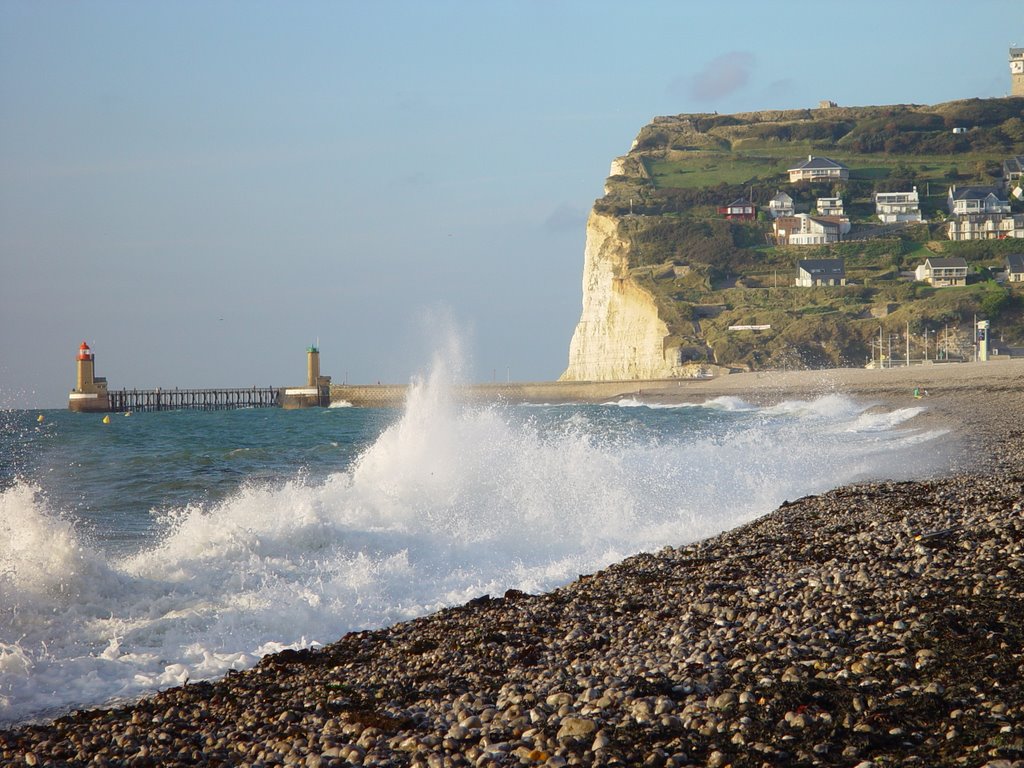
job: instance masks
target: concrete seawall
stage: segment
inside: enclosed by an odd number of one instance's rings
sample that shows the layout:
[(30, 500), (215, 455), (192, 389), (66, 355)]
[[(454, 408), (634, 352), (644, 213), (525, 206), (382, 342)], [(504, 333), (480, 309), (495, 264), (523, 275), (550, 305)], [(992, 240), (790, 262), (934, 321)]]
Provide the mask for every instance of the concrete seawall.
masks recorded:
[[(626, 397), (642, 396), (646, 389), (653, 387), (663, 391), (668, 388), (684, 388), (696, 382), (687, 380), (670, 379), (647, 381), (583, 382), (551, 382), (475, 384), (457, 387), (455, 391), (458, 398), (468, 401), (523, 403), (537, 403), (599, 402)], [(405, 401), (407, 385), (331, 385), (330, 400), (332, 405), (348, 404), (355, 407), (400, 407)]]
[[(899, 395), (908, 399), (916, 388), (928, 389), (934, 394), (973, 387), (985, 387), (993, 391), (1019, 391), (1024, 380), (1024, 360), (1007, 360), (994, 362), (925, 364), (910, 367), (875, 370), (859, 368), (843, 368), (800, 371), (765, 371), (733, 374), (701, 379), (670, 379), (603, 382), (547, 382), (469, 385), (457, 388), (457, 396), (471, 402), (543, 403), (604, 402), (633, 397), (652, 403), (702, 402), (720, 396), (738, 396), (756, 402), (773, 402), (792, 397), (816, 397), (833, 393), (867, 397)], [(359, 386), (331, 385), (331, 404), (347, 403), (359, 407), (399, 407), (404, 403), (407, 387), (396, 385)]]

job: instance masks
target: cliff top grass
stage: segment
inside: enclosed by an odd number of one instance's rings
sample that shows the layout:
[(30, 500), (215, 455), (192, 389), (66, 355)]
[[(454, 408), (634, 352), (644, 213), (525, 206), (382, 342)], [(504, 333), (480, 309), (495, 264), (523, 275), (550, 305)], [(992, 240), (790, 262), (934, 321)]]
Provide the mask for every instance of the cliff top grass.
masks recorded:
[[(1024, 252), (1021, 240), (951, 242), (946, 239), (947, 191), (951, 185), (1002, 185), (1002, 163), (1008, 157), (1024, 154), (1024, 98), (964, 100), (931, 106), (901, 105), (756, 112), (730, 115), (692, 114), (656, 118), (641, 130), (629, 153), (617, 161), (618, 175), (611, 176), (595, 209), (619, 217), (621, 233), (629, 243), (633, 277), (651, 292), (683, 361), (690, 359), (753, 367), (858, 365), (869, 359), (877, 333), (901, 330), (921, 339), (944, 328), (950, 348), (966, 345), (974, 317), (991, 319), (1005, 342), (1024, 345), (1024, 288), (993, 281), (1009, 253)], [(817, 197), (841, 196), (853, 228), (846, 241), (825, 246), (773, 246), (770, 220), (763, 211), (756, 222), (725, 221), (717, 208), (741, 197), (763, 208), (779, 189), (790, 193), (800, 211), (812, 212)], [(875, 217), (875, 192), (918, 189), (924, 223), (885, 228)], [(913, 280), (912, 270), (930, 256), (963, 256), (970, 266), (969, 286), (936, 289)], [(842, 257), (849, 286), (811, 289), (793, 286), (797, 260)], [(786, 171), (810, 155), (826, 156), (850, 168), (850, 180), (790, 183)], [(727, 330), (729, 325), (772, 324), (773, 330), (743, 337)], [(712, 304), (725, 308), (715, 317), (695, 318), (695, 308)], [(1024, 212), (1024, 203), (1013, 201), (1014, 212)]]

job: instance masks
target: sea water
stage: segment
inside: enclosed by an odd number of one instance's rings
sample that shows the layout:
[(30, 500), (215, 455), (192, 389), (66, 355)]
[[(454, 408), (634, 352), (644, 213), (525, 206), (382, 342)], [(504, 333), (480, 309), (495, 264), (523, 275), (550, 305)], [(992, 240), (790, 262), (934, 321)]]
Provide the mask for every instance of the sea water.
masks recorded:
[(916, 476), (939, 470), (944, 460), (937, 433), (906, 428), (919, 407), (882, 411), (838, 394), (760, 408), (735, 398), (718, 398), (697, 406), (652, 407), (631, 399), (599, 405), (458, 405), (440, 373), (413, 384), (404, 410), (340, 408), (287, 411), (264, 409), (211, 412), (182, 411), (103, 416), (55, 411), (0, 411), (0, 726), (49, 718), (71, 709), (115, 702), (251, 666), (265, 653), (331, 642), (350, 630), (382, 627), (487, 593), (549, 590), (634, 553), (692, 542), (766, 514), (783, 501), (853, 481)]

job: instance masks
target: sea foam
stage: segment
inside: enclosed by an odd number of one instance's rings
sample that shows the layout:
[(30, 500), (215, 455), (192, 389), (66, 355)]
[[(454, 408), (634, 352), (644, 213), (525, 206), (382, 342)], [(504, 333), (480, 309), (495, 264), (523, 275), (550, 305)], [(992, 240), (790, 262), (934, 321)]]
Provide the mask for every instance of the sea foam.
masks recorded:
[(299, 475), (285, 482), (245, 484), (225, 501), (179, 507), (165, 516), (160, 540), (131, 555), (111, 555), (82, 535), (69, 512), (51, 509), (37, 487), (22, 481), (0, 493), (0, 723), (48, 717), (70, 708), (124, 699), (251, 665), (268, 652), (329, 642), (350, 630), (384, 626), (486, 593), (548, 590), (638, 551), (687, 543), (737, 525), (773, 509), (779, 502), (855, 480), (920, 474), (937, 467), (932, 434), (896, 429), (918, 411), (912, 408), (879, 414), (837, 395), (760, 409), (733, 397), (701, 408), (650, 410), (640, 402), (606, 406), (529, 408), (469, 407), (455, 403), (442, 368), (410, 387), (406, 409), (347, 468), (315, 482)]

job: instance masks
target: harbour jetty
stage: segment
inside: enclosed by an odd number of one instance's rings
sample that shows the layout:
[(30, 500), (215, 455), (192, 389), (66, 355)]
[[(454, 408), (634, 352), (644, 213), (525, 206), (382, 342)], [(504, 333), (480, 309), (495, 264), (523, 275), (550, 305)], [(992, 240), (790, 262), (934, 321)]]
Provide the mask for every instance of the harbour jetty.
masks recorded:
[[(452, 387), (455, 400), (473, 403), (541, 404), (594, 403), (634, 399), (649, 403), (702, 401), (708, 398), (740, 394), (758, 401), (783, 390), (808, 396), (837, 392), (891, 395), (921, 389), (947, 388), (967, 380), (970, 387), (982, 380), (1003, 381), (1002, 372), (1024, 370), (1024, 361), (1005, 359), (982, 363), (938, 363), (905, 368), (883, 369), (880, 376), (868, 369), (823, 369), (816, 371), (773, 371), (747, 372), (690, 378), (596, 381), (499, 382), (469, 384)], [(320, 375), (319, 348), (313, 345), (307, 349), (307, 382), (301, 387), (268, 387), (201, 389), (108, 390), (106, 379), (94, 375), (94, 353), (84, 341), (77, 357), (77, 385), (69, 397), (69, 410), (89, 412), (115, 412), (189, 409), (202, 410), (272, 407), (289, 409), (320, 407), (398, 408), (405, 404), (409, 386), (394, 384), (356, 385), (331, 383), (331, 377)]]
[(307, 350), (307, 379), (305, 387), (286, 388), (279, 392), (275, 404), (286, 409), (293, 409), (313, 407), (324, 407), (329, 405), (331, 376), (321, 376), (320, 369), (319, 349), (317, 345), (311, 345)]
[(114, 412), (176, 410), (223, 410), (239, 408), (277, 407), (282, 390), (272, 387), (253, 387), (251, 388), (191, 389), (119, 390), (107, 392), (108, 404), (107, 411)]
[[(256, 386), (248, 388), (169, 388), (109, 390), (106, 378), (95, 376), (95, 353), (83, 340), (76, 358), (76, 386), (69, 395), (68, 407), (71, 411), (102, 413), (112, 412), (178, 410), (221, 410), (239, 408), (280, 407), (286, 409), (337, 406), (368, 407), (401, 407), (405, 402), (409, 386), (390, 384), (364, 385), (332, 384), (330, 376), (320, 375), (320, 350), (316, 344), (307, 348), (307, 375), (305, 385), (296, 387)], [(663, 393), (691, 385), (696, 380), (678, 379), (638, 381), (634, 380), (589, 382), (571, 381), (485, 383), (456, 386), (454, 390), (456, 399), (472, 402), (489, 402), (551, 404), (600, 401), (642, 396), (653, 389)]]
[(68, 407), (71, 411), (95, 413), (173, 410), (221, 410), (243, 408), (279, 407), (287, 409), (325, 407), (329, 404), (331, 377), (320, 375), (319, 348), (314, 344), (307, 349), (307, 380), (305, 386), (299, 387), (204, 388), (170, 388), (109, 390), (106, 378), (95, 376), (95, 355), (87, 342), (83, 341), (76, 357), (76, 385), (69, 395)]

